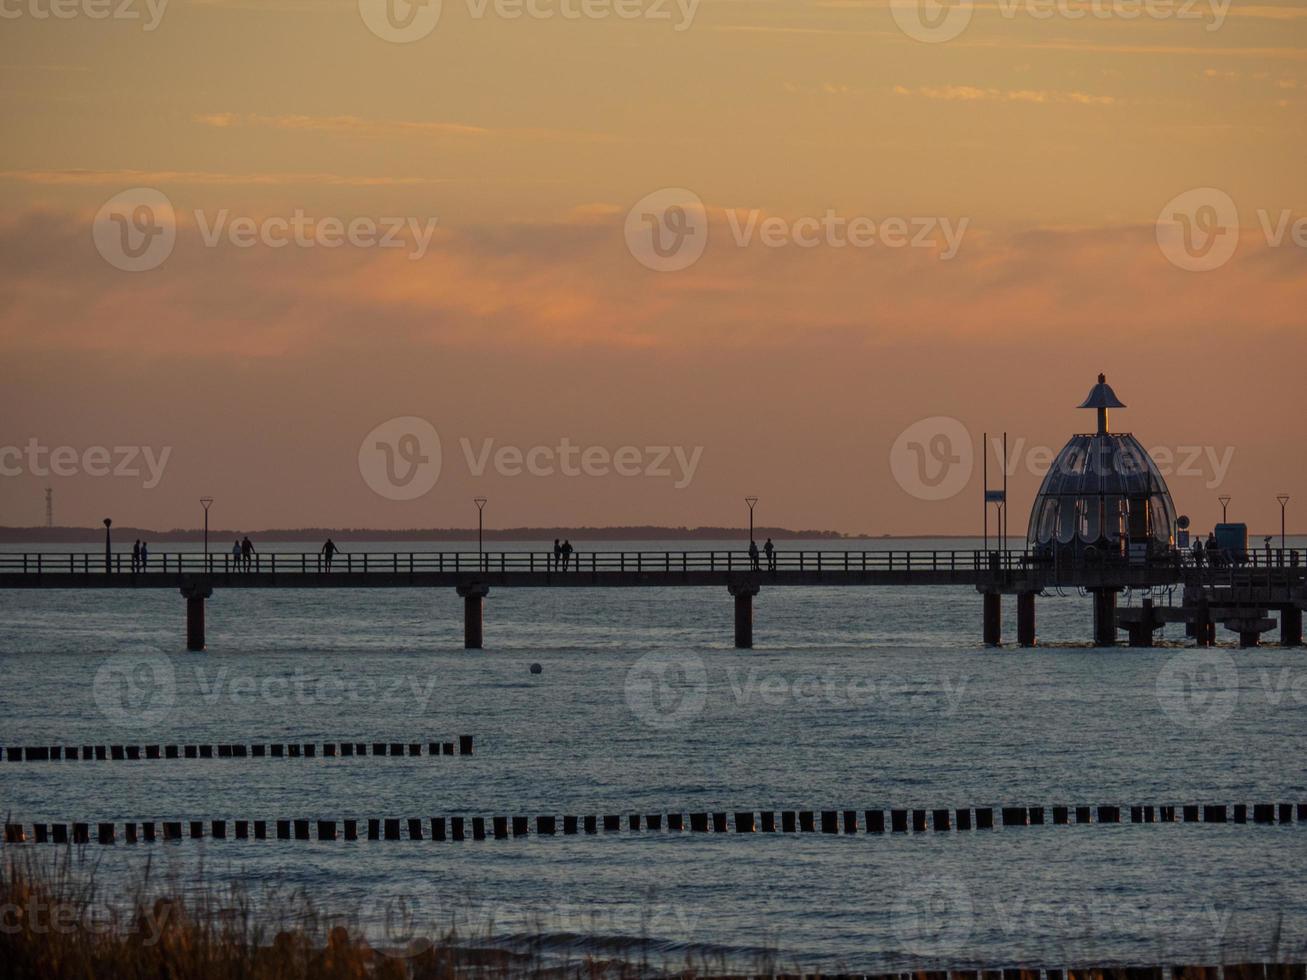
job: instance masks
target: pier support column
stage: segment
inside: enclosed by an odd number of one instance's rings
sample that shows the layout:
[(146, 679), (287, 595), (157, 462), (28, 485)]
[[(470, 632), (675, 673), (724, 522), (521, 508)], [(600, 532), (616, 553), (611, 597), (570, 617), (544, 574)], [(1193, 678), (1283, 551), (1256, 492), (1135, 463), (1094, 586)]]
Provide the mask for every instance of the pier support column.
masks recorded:
[(1216, 625), (1212, 618), (1209, 603), (1205, 599), (1200, 602), (1197, 616), (1192, 625), (1192, 634), (1195, 638), (1196, 646), (1201, 648), (1212, 647), (1215, 643)]
[(478, 650), (483, 648), (483, 601), (489, 592), (489, 586), (475, 583), (457, 586), (456, 593), (464, 599), (464, 648)]
[(1281, 646), (1303, 646), (1303, 611), (1295, 606), (1288, 606), (1281, 610), (1280, 614)]
[(1021, 647), (1035, 647), (1036, 641), (1035, 592), (1026, 591), (1017, 594), (1017, 618), (1018, 642)]
[(212, 588), (207, 585), (196, 585), (192, 584), (180, 587), (181, 595), (186, 599), (187, 621), (186, 633), (187, 637), (187, 650), (197, 652), (205, 650), (206, 644), (205, 613), (205, 602), (212, 594)]
[(1117, 593), (1115, 589), (1105, 588), (1092, 590), (1094, 605), (1094, 624), (1093, 629), (1095, 646), (1116, 646), (1117, 625), (1116, 617)]
[(1142, 600), (1139, 619), (1128, 624), (1129, 646), (1136, 648), (1149, 648), (1153, 646), (1154, 621), (1153, 614), (1153, 598), (1146, 598)]
[(983, 621), (982, 626), (983, 642), (986, 646), (995, 647), (1001, 645), (1001, 595), (997, 592), (983, 592)]
[(734, 646), (740, 649), (751, 649), (753, 645), (753, 598), (760, 590), (756, 583), (733, 584), (727, 588), (734, 599)]

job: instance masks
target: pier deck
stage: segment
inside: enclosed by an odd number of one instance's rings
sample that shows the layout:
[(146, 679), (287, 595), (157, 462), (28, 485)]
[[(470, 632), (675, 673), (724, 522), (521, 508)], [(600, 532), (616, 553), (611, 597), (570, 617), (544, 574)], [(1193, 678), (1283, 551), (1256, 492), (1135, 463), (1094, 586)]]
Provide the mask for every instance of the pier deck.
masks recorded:
[(1307, 603), (1307, 562), (1303, 551), (1258, 551), (1241, 563), (1199, 564), (1180, 554), (1165, 562), (1108, 561), (1056, 566), (1024, 551), (779, 550), (754, 565), (745, 551), (688, 551), (576, 552), (564, 567), (550, 552), (411, 551), (338, 553), (330, 564), (318, 553), (269, 552), (252, 555), (247, 563), (228, 554), (168, 552), (151, 555), (144, 567), (133, 568), (130, 553), (58, 552), (0, 553), (0, 589), (179, 589), (187, 599), (189, 645), (202, 650), (204, 605), (215, 589), (264, 589), (453, 588), (465, 599), (465, 641), (470, 648), (481, 646), (482, 603), (491, 588), (601, 588), (721, 587), (735, 599), (736, 642), (741, 646), (752, 646), (753, 599), (763, 587), (967, 587), (982, 593), (985, 642), (999, 643), (1000, 595), (1017, 596), (1020, 644), (1034, 645), (1034, 596), (1055, 589), (1086, 590), (1095, 596), (1095, 640), (1113, 644), (1117, 633), (1116, 593), (1128, 590), (1168, 590), (1182, 597), (1181, 613), (1165, 612), (1148, 598), (1145, 613), (1125, 616), (1133, 644), (1148, 645), (1153, 631), (1167, 621), (1183, 621), (1201, 627), (1200, 640), (1211, 641), (1214, 621), (1223, 621), (1250, 645), (1267, 626), (1266, 609), (1283, 609), (1284, 642), (1301, 642), (1301, 610)]

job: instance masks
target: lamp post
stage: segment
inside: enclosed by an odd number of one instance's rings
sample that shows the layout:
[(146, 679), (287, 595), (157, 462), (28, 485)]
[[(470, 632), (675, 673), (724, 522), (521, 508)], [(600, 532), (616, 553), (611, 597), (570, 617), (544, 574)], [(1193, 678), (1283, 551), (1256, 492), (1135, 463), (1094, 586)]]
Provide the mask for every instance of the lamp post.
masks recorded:
[(1222, 523), (1227, 523), (1227, 510), (1229, 502), (1232, 498), (1228, 495), (1222, 495), (1217, 497), (1222, 507)]
[(111, 572), (111, 543), (110, 530), (112, 522), (111, 518), (104, 518), (103, 523), (106, 530), (105, 545), (105, 573)]
[(1282, 493), (1276, 497), (1281, 509), (1281, 561), (1283, 561), (1283, 555), (1286, 549), (1286, 524), (1285, 513), (1286, 505), (1291, 495)]
[(478, 545), (479, 563), (483, 571), (485, 567), (485, 562), (483, 548), (483, 513), (487, 498), (483, 497), (477, 497), (473, 499), (478, 509)]
[(200, 502), (204, 511), (204, 559), (206, 570), (208, 570), (209, 566), (209, 509), (215, 498), (208, 496), (200, 497)]
[(749, 510), (749, 540), (751, 544), (754, 539), (754, 508), (759, 498), (756, 496), (747, 496), (744, 498)]

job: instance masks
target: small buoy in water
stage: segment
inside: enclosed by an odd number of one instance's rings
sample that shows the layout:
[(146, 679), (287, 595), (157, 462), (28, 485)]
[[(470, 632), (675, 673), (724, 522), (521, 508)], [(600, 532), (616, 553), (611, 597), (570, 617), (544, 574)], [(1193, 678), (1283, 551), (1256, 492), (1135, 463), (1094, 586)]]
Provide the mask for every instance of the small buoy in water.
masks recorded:
[(540, 663), (537, 662), (530, 665), (530, 672), (533, 674), (542, 674), (542, 667)]

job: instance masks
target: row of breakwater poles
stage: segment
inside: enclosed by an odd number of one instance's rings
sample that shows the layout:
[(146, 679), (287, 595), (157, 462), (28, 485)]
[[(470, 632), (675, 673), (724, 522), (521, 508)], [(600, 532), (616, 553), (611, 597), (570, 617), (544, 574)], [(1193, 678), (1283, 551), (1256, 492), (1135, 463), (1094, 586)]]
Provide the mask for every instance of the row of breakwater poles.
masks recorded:
[[(998, 828), (1045, 826), (1047, 811), (1044, 806), (891, 809), (888, 814), (883, 810), (764, 810), (565, 815), (514, 815), (408, 818), (232, 820), (237, 840), (288, 840), (453, 841), (542, 837), (627, 833), (658, 832), (704, 834), (785, 834), (868, 835), (988, 831)], [(1307, 819), (1307, 803), (1224, 804), (1052, 806), (1053, 826), (1200, 823), (1207, 824), (1302, 825)], [(91, 822), (30, 824), (8, 823), (4, 825), (4, 843), (91, 843)], [(226, 819), (161, 821), (163, 841), (228, 839), (229, 823)], [(156, 821), (123, 823), (123, 839), (130, 843), (158, 840)], [(119, 839), (115, 822), (96, 823), (96, 842), (110, 845)]]
[[(1303, 610), (1293, 601), (1233, 608), (1216, 606), (1206, 598), (1180, 606), (1157, 606), (1151, 597), (1144, 597), (1138, 607), (1118, 609), (1119, 588), (1090, 588), (1093, 614), (1092, 636), (1095, 646), (1116, 646), (1119, 630), (1125, 630), (1129, 647), (1153, 647), (1155, 632), (1168, 622), (1185, 624), (1186, 635), (1202, 648), (1216, 643), (1218, 623), (1238, 635), (1241, 647), (1258, 647), (1262, 635), (1279, 625), (1281, 646), (1303, 646)], [(490, 586), (474, 582), (455, 587), (464, 604), (463, 617), (464, 648), (476, 650), (484, 649), (484, 609)], [(761, 590), (756, 582), (740, 582), (727, 586), (733, 602), (734, 647), (748, 650), (754, 646), (754, 600)], [(186, 602), (187, 650), (202, 651), (206, 648), (206, 603), (214, 591), (208, 584), (190, 584), (180, 587)], [(1022, 647), (1037, 646), (1036, 590), (1019, 590), (1008, 594), (1016, 595), (1017, 643)], [(996, 647), (1002, 645), (1002, 592), (994, 589), (982, 590), (982, 639), (985, 646)], [(1277, 610), (1278, 620), (1267, 614)]]

